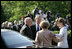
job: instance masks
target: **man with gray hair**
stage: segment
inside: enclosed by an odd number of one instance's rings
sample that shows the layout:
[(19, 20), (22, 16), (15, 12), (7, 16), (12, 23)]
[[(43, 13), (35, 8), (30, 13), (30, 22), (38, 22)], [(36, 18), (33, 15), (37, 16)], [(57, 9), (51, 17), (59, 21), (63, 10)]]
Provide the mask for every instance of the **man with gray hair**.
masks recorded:
[(35, 22), (37, 22), (35, 24), (31, 26), (33, 34), (33, 39), (35, 39), (36, 33), (37, 31), (41, 30), (40, 26), (39, 25), (42, 20), (42, 19), (41, 15), (37, 14), (35, 18)]
[(30, 17), (26, 17), (28, 18), (25, 18), (24, 23), (25, 23), (22, 27), (20, 31), (20, 34), (27, 36), (30, 38), (32, 38), (32, 31), (30, 27), (31, 27), (32, 23), (32, 19)]

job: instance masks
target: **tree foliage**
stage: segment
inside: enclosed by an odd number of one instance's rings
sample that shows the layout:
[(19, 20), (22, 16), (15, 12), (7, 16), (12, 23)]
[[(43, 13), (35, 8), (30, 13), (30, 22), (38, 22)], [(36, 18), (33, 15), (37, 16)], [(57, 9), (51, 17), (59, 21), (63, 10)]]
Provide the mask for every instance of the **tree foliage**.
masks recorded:
[[(41, 9), (44, 13), (48, 10), (50, 10), (52, 13), (54, 17), (56, 14), (56, 13), (60, 13), (61, 15), (61, 17), (65, 17), (66, 15), (70, 15), (71, 13), (71, 1), (1, 1), (1, 18), (3, 23), (4, 19), (6, 20), (13, 21), (15, 19), (19, 20), (21, 17), (22, 16), (26, 16), (27, 15), (27, 11), (30, 10), (32, 13), (32, 11), (35, 7), (37, 5), (39, 9)], [(6, 17), (6, 18), (5, 19), (5, 17)]]

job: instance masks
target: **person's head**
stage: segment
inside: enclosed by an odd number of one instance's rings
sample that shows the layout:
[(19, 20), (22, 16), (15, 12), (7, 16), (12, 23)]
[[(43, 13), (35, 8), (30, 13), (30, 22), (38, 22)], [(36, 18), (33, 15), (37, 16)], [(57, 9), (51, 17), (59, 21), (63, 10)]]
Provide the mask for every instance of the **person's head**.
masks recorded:
[(37, 14), (35, 18), (36, 23), (39, 24), (40, 24), (41, 20), (42, 20), (41, 15)]
[(48, 29), (50, 25), (48, 21), (41, 21), (40, 26), (42, 29)]
[(8, 22), (8, 28), (12, 29), (11, 28), (12, 26), (12, 22)]
[(32, 24), (32, 19), (30, 17), (27, 17), (27, 19), (26, 17), (24, 21), (25, 23), (26, 24), (30, 27)]
[(59, 17), (61, 18), (58, 18), (55, 20), (58, 27), (61, 28), (64, 26), (65, 26), (65, 22), (63, 18)]

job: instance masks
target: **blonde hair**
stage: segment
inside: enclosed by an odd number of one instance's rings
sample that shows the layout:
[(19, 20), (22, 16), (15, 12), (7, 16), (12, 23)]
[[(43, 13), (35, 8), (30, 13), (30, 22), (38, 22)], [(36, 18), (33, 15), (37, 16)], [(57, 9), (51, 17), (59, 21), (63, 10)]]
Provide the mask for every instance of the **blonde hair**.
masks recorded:
[(49, 28), (50, 25), (49, 22), (44, 20), (45, 21), (41, 21), (40, 26), (41, 28), (45, 29)]

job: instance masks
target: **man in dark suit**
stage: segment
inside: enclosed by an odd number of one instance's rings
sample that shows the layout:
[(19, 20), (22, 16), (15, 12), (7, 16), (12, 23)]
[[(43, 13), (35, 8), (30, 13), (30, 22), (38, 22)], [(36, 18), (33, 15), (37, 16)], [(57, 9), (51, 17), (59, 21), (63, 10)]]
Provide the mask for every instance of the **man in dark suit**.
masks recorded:
[(40, 15), (38, 13), (35, 18), (35, 22), (37, 22), (33, 25), (31, 27), (33, 34), (33, 38), (34, 40), (36, 36), (36, 32), (42, 29), (40, 27), (39, 25), (42, 19)]
[(24, 35), (32, 39), (33, 39), (32, 36), (33, 38), (33, 34), (31, 33), (33, 33), (30, 27), (31, 27), (32, 23), (32, 19), (29, 17), (27, 17), (27, 19), (26, 17), (24, 21), (25, 23), (22, 27), (20, 31), (20, 34)]

